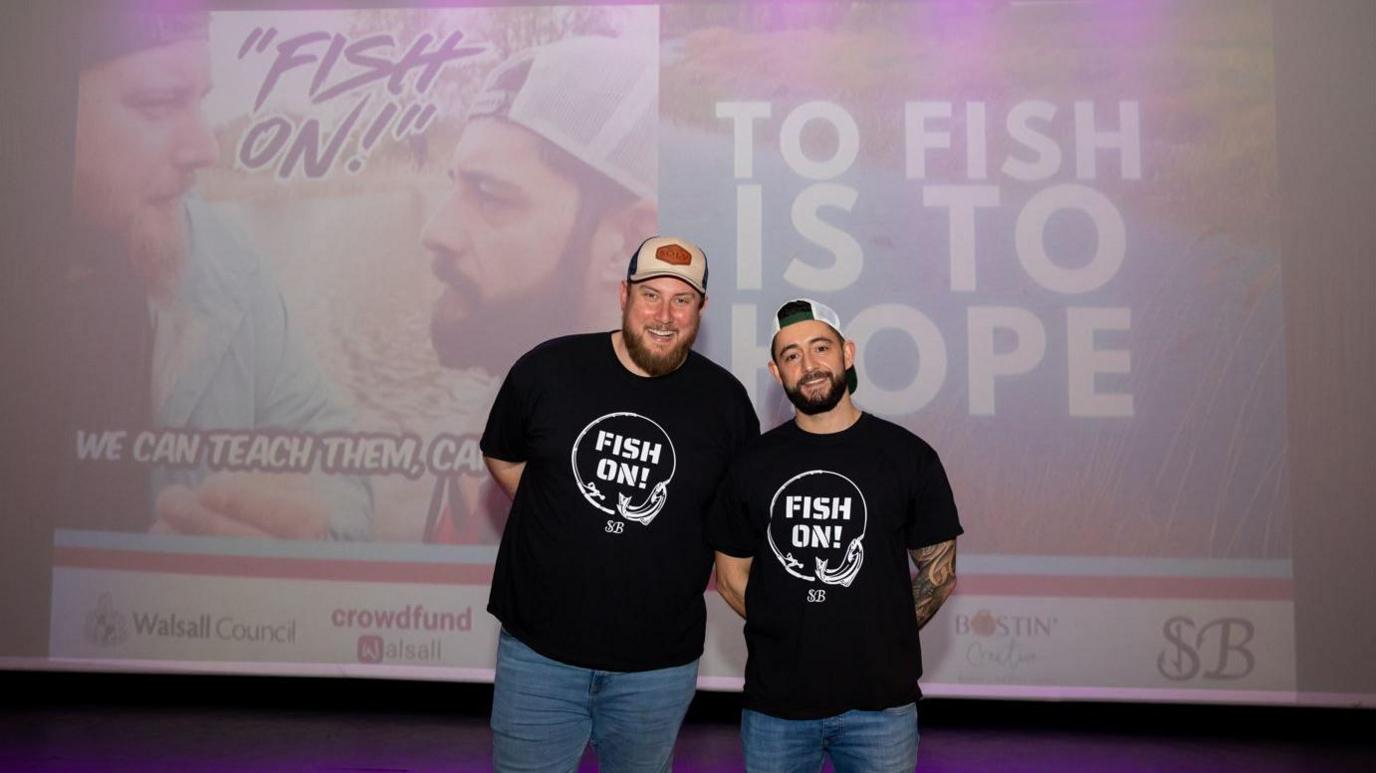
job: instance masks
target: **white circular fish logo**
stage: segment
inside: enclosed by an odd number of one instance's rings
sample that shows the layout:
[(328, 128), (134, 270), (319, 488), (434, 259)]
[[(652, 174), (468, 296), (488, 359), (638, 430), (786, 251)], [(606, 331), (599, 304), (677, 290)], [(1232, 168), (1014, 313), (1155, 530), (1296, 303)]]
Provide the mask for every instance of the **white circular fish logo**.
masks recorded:
[(580, 492), (587, 501), (602, 512), (647, 526), (660, 512), (668, 498), (668, 488), (676, 468), (676, 454), (670, 437), (659, 424), (649, 418), (630, 412), (618, 412), (602, 416), (589, 423), (579, 434), (572, 448), (571, 459), (573, 473)]
[(855, 483), (844, 475), (826, 470), (812, 470), (790, 478), (775, 493), (770, 504), (770, 517), (767, 538), (774, 555), (791, 575), (812, 582), (849, 587), (859, 572), (864, 558), (863, 543), (867, 522), (867, 507), (863, 494)]

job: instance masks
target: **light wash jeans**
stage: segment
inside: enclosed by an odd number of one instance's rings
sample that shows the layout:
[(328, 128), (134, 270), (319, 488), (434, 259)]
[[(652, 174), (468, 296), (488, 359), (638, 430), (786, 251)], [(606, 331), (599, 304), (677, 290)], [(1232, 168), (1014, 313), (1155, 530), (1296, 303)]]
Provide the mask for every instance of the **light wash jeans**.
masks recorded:
[(746, 709), (742, 714), (742, 737), (746, 767), (748, 773), (814, 773), (821, 769), (824, 754), (829, 756), (837, 773), (911, 773), (915, 769), (919, 735), (915, 703), (877, 711), (850, 711), (822, 719), (804, 720), (783, 719)]
[(499, 639), (491, 723), (493, 734), (493, 763), (496, 771), (512, 773), (534, 771), (561, 773), (575, 770), (589, 741), (597, 754), (600, 770), (609, 773), (654, 773), (670, 771), (674, 741), (696, 688), (697, 661), (682, 666), (641, 672), (600, 671), (570, 666), (542, 656), (503, 630)]

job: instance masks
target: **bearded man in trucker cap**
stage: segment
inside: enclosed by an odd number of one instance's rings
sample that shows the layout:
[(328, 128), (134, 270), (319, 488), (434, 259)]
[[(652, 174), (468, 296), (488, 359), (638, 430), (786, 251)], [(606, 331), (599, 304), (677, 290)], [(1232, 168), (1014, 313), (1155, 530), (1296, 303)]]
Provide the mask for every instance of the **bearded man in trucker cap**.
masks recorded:
[(496, 769), (573, 771), (590, 740), (605, 771), (668, 771), (676, 734), (694, 692), (706, 621), (703, 594), (713, 561), (702, 530), (705, 514), (731, 456), (758, 436), (758, 420), (742, 385), (727, 371), (691, 350), (706, 299), (707, 265), (703, 251), (684, 239), (660, 236), (643, 241), (633, 252), (618, 291), (622, 320), (619, 330), (555, 338), (535, 347), (512, 366), (496, 398), (480, 446), (493, 477), (515, 500), (499, 547), (488, 610), (501, 621), (492, 714)]

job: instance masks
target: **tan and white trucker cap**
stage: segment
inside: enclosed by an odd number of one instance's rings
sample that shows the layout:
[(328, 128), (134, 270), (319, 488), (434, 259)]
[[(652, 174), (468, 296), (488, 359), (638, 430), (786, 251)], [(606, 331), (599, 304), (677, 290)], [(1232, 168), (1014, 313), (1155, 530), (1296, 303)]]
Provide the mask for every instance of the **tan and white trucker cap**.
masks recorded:
[(682, 238), (670, 236), (655, 236), (644, 241), (633, 254), (627, 269), (627, 281), (631, 283), (662, 276), (671, 276), (684, 281), (705, 296), (708, 272), (705, 254), (698, 246)]
[(468, 111), (468, 119), (487, 116), (500, 117), (527, 128), (642, 198), (654, 199), (657, 193), (658, 49), (656, 41), (631, 41), (610, 37), (588, 36), (571, 38), (517, 52), (491, 72)]

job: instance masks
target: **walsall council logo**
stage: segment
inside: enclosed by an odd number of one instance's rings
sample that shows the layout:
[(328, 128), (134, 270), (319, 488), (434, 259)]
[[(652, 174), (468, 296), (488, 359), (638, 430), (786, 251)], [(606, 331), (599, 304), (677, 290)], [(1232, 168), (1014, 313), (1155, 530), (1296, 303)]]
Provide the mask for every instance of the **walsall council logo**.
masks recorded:
[(849, 587), (857, 575), (863, 562), (863, 540), (866, 528), (867, 510), (863, 494), (853, 481), (839, 473), (814, 469), (791, 478), (776, 491), (770, 503), (770, 520), (767, 535), (770, 548), (788, 573), (804, 580)]
[(128, 639), (128, 627), (125, 615), (115, 609), (110, 593), (103, 593), (99, 596), (96, 608), (87, 613), (83, 633), (86, 640), (96, 645), (106, 647), (121, 644)]
[(578, 436), (572, 448), (571, 458), (573, 473), (581, 494), (592, 505), (602, 512), (647, 525), (660, 513), (668, 497), (668, 488), (676, 468), (675, 450), (669, 436), (659, 424), (641, 415), (628, 412), (606, 414), (589, 423)]

